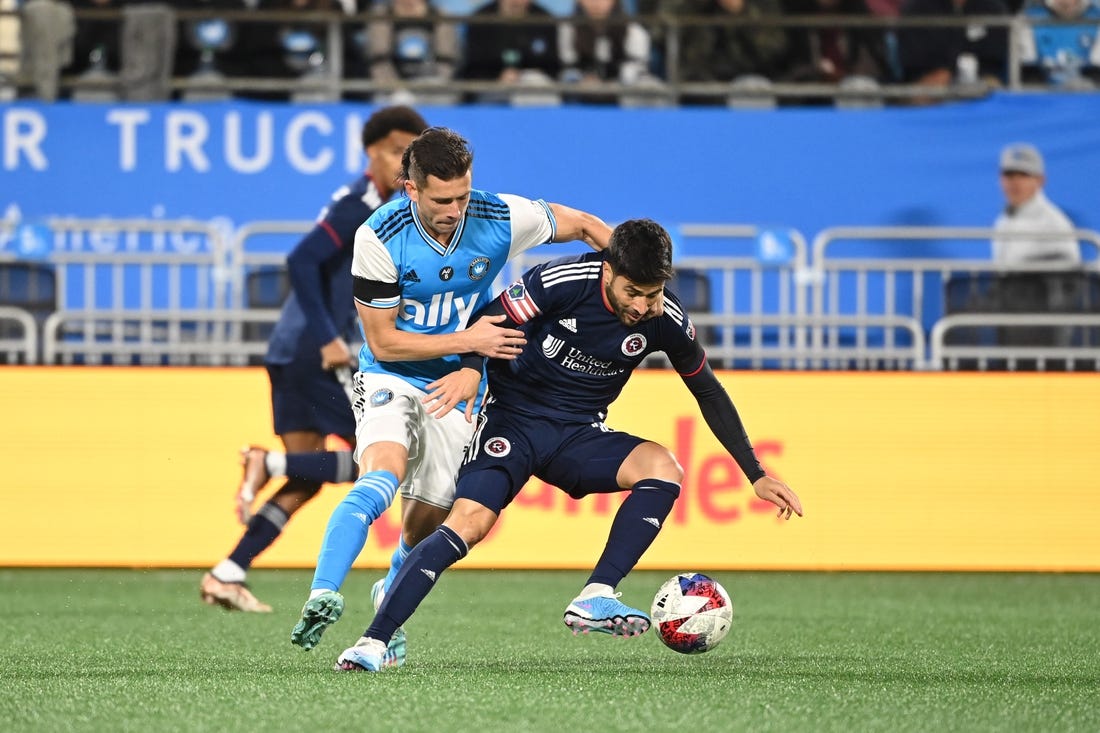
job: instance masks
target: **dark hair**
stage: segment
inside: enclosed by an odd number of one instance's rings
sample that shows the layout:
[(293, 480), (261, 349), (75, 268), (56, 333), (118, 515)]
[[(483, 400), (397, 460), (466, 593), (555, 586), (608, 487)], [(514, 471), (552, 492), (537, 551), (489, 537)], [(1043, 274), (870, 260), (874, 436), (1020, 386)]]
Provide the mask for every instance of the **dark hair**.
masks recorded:
[(440, 127), (430, 127), (417, 137), (407, 148), (402, 159), (402, 174), (405, 179), (413, 181), (418, 187), (423, 187), (429, 174), (447, 182), (463, 176), (470, 170), (473, 160), (473, 153), (467, 140), (457, 133), (449, 129)]
[(658, 223), (649, 219), (633, 219), (620, 223), (612, 232), (605, 257), (615, 275), (622, 276), (641, 286), (667, 282), (674, 274), (672, 263), (672, 243), (669, 233)]
[(364, 124), (361, 135), (363, 149), (381, 140), (394, 131), (401, 131), (415, 135), (419, 135), (429, 126), (420, 114), (410, 107), (406, 106), (389, 106), (381, 109), (373, 113)]

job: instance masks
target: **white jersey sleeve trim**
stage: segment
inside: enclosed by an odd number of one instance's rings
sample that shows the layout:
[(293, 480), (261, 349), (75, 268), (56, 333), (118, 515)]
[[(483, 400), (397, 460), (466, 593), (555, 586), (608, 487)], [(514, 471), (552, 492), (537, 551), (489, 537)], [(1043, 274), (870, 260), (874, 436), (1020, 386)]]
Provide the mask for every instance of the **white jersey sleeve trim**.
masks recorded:
[(556, 233), (556, 222), (548, 204), (542, 200), (533, 200), (511, 194), (499, 194), (499, 196), (509, 207), (511, 219), (511, 244), (508, 257), (510, 259), (516, 255), (538, 245), (552, 241)]
[(396, 265), (391, 254), (380, 241), (373, 229), (364, 224), (356, 232), (354, 240), (354, 252), (352, 260), (352, 274), (356, 277), (381, 282), (396, 283), (398, 275)]

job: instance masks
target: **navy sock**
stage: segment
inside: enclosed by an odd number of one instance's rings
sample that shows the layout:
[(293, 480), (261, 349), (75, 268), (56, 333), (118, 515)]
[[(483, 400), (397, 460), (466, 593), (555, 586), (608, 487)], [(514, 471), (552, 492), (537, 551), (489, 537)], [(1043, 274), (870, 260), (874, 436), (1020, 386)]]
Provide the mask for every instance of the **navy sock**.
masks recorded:
[(357, 473), (351, 451), (323, 451), (319, 452), (291, 453), (286, 454), (286, 473), (288, 477), (319, 483), (344, 483), (354, 481)]
[(394, 580), (371, 624), (363, 636), (389, 641), (397, 628), (410, 618), (419, 604), (429, 593), (442, 572), (467, 554), (468, 546), (450, 527), (441, 526), (412, 549)]
[(680, 491), (680, 485), (656, 479), (644, 479), (633, 486), (630, 494), (620, 507), (614, 519), (605, 548), (587, 583), (604, 583), (614, 588), (634, 567), (645, 552), (656, 538)]
[(275, 503), (269, 501), (263, 505), (255, 515), (250, 519), (245, 532), (238, 544), (228, 558), (243, 569), (247, 570), (254, 559), (265, 550), (272, 545), (281, 533), (289, 517), (287, 513)]

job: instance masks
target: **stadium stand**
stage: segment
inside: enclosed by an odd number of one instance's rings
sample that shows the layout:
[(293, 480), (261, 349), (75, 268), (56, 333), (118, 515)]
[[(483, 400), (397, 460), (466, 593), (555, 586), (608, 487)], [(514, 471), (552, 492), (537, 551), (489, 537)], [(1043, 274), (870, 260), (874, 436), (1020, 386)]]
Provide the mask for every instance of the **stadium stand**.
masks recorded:
[[(941, 16), (912, 18), (861, 12), (818, 12), (818, 6), (794, 3), (784, 14), (733, 16), (693, 15), (688, 4), (674, 12), (632, 13), (633, 3), (624, 3), (633, 23), (654, 38), (647, 84), (637, 93), (618, 79), (579, 88), (567, 79), (550, 79), (534, 98), (546, 101), (566, 94), (596, 99), (621, 98), (625, 106), (636, 106), (640, 98), (654, 105), (695, 101), (721, 104), (731, 94), (730, 81), (749, 73), (772, 81), (771, 95), (781, 104), (807, 104), (868, 98), (890, 104), (909, 104), (914, 100), (974, 99), (999, 86), (1011, 89), (1040, 88), (1065, 81), (1022, 74), (1023, 58), (1014, 51), (974, 84), (953, 63), (937, 87), (900, 82), (893, 39), (900, 31), (963, 30), (969, 26), (966, 17)], [(401, 92), (432, 95), (458, 94), (467, 99), (523, 90), (521, 81), (509, 86), (471, 78), (429, 80), (373, 79), (367, 68), (371, 52), (365, 27), (387, 15), (354, 4), (301, 3), (274, 9), (230, 2), (212, 3), (178, 1), (170, 14), (148, 19), (177, 47), (171, 77), (158, 77), (155, 93), (191, 100), (237, 97), (310, 101), (369, 98)], [(694, 81), (680, 63), (694, 30), (724, 25), (744, 31), (777, 31), (792, 39), (792, 48), (819, 48), (821, 41), (794, 43), (811, 31), (821, 38), (842, 38), (838, 47), (851, 46), (854, 39), (887, 39), (872, 44), (877, 64), (843, 63), (838, 72), (807, 74), (805, 68), (836, 68), (836, 64), (793, 52), (771, 68), (733, 70), (725, 80)], [(58, 94), (65, 99), (122, 99), (133, 93), (120, 69), (120, 32), (127, 5), (74, 1), (77, 33), (69, 42), (73, 62), (59, 71)], [(1007, 15), (980, 19), (989, 34), (1009, 37), (1009, 48), (1034, 46), (1032, 24), (1069, 33), (1071, 21)], [(467, 0), (440, 0), (434, 5), (444, 19), (457, 23), (462, 38), (472, 26), (498, 25), (509, 20), (475, 14), (484, 5)], [(556, 22), (578, 27), (590, 22), (574, 14), (572, 0), (555, 0), (544, 4)], [(29, 94), (42, 84), (23, 73), (14, 78), (21, 94)], [(176, 18), (175, 35), (166, 30), (167, 18)], [(12, 17), (23, 10), (0, 10), (0, 17)], [(1086, 69), (1098, 60), (1085, 58), (1079, 65)], [(158, 59), (159, 47), (142, 53)], [(881, 94), (875, 94), (871, 84), (881, 85)], [(844, 84), (851, 77), (866, 79)], [(520, 102), (531, 104), (527, 94)]]

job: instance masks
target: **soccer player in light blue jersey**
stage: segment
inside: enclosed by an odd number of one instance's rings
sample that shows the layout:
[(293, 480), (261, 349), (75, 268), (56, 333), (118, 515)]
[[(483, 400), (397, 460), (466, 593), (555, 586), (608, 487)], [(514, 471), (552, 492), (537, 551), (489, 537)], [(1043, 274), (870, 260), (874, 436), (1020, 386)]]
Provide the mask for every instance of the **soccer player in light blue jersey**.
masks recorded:
[[(799, 498), (785, 483), (768, 475), (760, 465), (734, 405), (708, 365), (705, 352), (695, 339), (695, 328), (675, 295), (664, 287), (672, 272), (669, 234), (652, 220), (630, 220), (617, 226), (606, 251), (558, 260), (533, 268), (479, 313), (476, 319), (505, 315), (504, 324), (522, 329), (529, 341), (517, 359), (489, 361), (488, 384), (490, 392), (460, 470), (453, 507), (445, 522), (413, 549), (363, 637), (338, 657), (336, 670), (377, 672), (388, 666), (388, 641), (433, 588), (439, 576), (488, 534), (499, 516), (533, 475), (578, 498), (595, 493), (628, 492), (613, 520), (605, 548), (585, 585), (565, 609), (563, 620), (573, 631), (627, 637), (642, 635), (651, 624), (647, 613), (621, 602), (615, 588), (632, 569), (658, 535), (679, 494), (684, 470), (666, 447), (605, 425), (608, 408), (645, 357), (663, 351), (695, 398), (706, 423), (751, 482), (757, 496), (777, 506), (779, 516), (803, 515)], [(480, 359), (463, 360), (465, 371), (480, 375)]]
[[(372, 597), (377, 606), (408, 552), (444, 520), (454, 500), (454, 479), (473, 429), (472, 418), (483, 387), (481, 371), (460, 368), (460, 354), (473, 353), (496, 359), (515, 359), (526, 340), (520, 330), (498, 326), (505, 316), (480, 319), (472, 328), (465, 328), (471, 315), (489, 296), (490, 285), (508, 259), (538, 244), (581, 240), (597, 250), (606, 248), (611, 229), (596, 216), (557, 204), (472, 188), (472, 153), (466, 140), (451, 130), (431, 127), (410, 144), (402, 160), (408, 199), (384, 205), (357, 231), (353, 261), (354, 296), (365, 338), (355, 379), (356, 446), (359, 477), (347, 498), (333, 511), (322, 543), (310, 595), (291, 634), (292, 643), (309, 650), (317, 644), (325, 628), (338, 620), (345, 606), (340, 587), (366, 541), (369, 525), (385, 511), (400, 488), (402, 496), (403, 533), (388, 576), (374, 585)], [(389, 641), (386, 665), (401, 665), (405, 658), (405, 634), (399, 628)]]
[[(237, 492), (237, 515), (246, 528), (233, 550), (201, 578), (199, 595), (205, 603), (246, 612), (270, 612), (272, 608), (255, 597), (244, 582), (253, 560), (276, 542), (294, 513), (319, 493), (324, 483), (352, 481), (355, 475), (351, 451), (326, 451), (326, 435), (337, 435), (350, 443), (354, 438), (355, 424), (351, 406), (335, 371), (345, 369), (354, 361), (347, 342), (357, 334), (350, 268), (355, 233), (368, 217), (396, 193), (404, 150), (428, 125), (419, 113), (405, 106), (379, 108), (365, 123), (360, 136), (370, 164), (364, 174), (335, 192), (312, 228), (288, 254), (287, 265), (291, 288), (270, 338), (264, 361), (270, 380), (274, 431), (281, 439), (286, 453), (274, 453), (255, 446), (243, 452), (244, 477)], [(253, 512), (255, 498), (273, 476), (286, 476), (285, 482)]]

